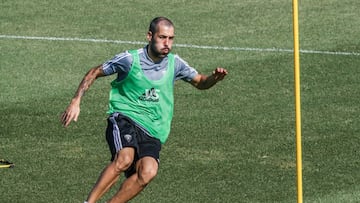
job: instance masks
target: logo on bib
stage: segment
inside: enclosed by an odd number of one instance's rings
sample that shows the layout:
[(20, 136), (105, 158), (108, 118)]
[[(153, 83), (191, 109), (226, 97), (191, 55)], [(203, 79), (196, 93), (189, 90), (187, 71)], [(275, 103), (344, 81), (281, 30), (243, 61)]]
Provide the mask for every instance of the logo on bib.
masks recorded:
[(145, 89), (145, 92), (140, 96), (139, 97), (140, 100), (145, 101), (153, 102), (157, 102), (159, 101), (159, 97), (160, 97), (158, 93), (160, 92), (160, 90), (153, 88), (149, 89)]

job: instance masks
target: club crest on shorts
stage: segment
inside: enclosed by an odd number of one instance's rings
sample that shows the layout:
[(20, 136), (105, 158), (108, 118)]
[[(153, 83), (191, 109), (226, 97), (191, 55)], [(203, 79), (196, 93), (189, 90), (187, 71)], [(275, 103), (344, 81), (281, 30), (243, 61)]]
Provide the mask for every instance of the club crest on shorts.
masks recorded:
[(125, 139), (129, 144), (132, 140), (132, 135), (128, 134), (127, 134), (125, 135), (124, 136)]

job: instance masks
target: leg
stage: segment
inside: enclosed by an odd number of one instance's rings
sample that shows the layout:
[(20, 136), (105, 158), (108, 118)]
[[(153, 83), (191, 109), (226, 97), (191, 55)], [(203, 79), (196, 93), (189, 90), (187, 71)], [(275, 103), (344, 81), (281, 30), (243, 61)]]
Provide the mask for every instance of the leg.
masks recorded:
[(117, 157), (117, 158), (106, 167), (101, 174), (97, 182), (92, 190), (89, 195), (87, 199), (88, 203), (94, 203), (99, 199), (100, 199), (102, 195), (108, 191), (111, 187), (118, 179), (120, 174), (123, 172), (132, 164), (134, 157), (135, 150), (132, 148), (126, 147), (128, 148), (124, 148), (118, 152)]
[(137, 163), (137, 172), (124, 181), (118, 192), (114, 195), (112, 199), (107, 202), (110, 203), (124, 203), (132, 199), (133, 198), (143, 190), (150, 182), (150, 181), (154, 179), (157, 174), (158, 168), (158, 163), (154, 158), (150, 157), (147, 156), (140, 159)]

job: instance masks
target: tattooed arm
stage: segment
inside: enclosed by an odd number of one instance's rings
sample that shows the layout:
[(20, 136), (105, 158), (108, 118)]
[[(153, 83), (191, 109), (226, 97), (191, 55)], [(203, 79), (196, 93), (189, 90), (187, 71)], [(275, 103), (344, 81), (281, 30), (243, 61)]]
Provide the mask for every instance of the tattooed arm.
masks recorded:
[(102, 69), (102, 65), (93, 68), (89, 70), (80, 83), (76, 92), (70, 103), (66, 109), (61, 116), (61, 121), (63, 126), (66, 127), (70, 124), (72, 120), (77, 121), (78, 117), (80, 113), (80, 106), (81, 98), (90, 87), (97, 78), (100, 77), (104, 76), (104, 73)]

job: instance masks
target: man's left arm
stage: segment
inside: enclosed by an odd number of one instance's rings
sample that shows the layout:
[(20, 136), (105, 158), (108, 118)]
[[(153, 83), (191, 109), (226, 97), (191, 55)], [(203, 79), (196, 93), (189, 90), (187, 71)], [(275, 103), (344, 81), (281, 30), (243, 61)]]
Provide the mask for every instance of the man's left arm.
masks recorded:
[(226, 75), (228, 74), (227, 70), (221, 67), (218, 67), (213, 71), (211, 75), (207, 76), (208, 75), (198, 74), (189, 82), (198, 89), (203, 90), (211, 88), (213, 86), (219, 81), (223, 80)]

